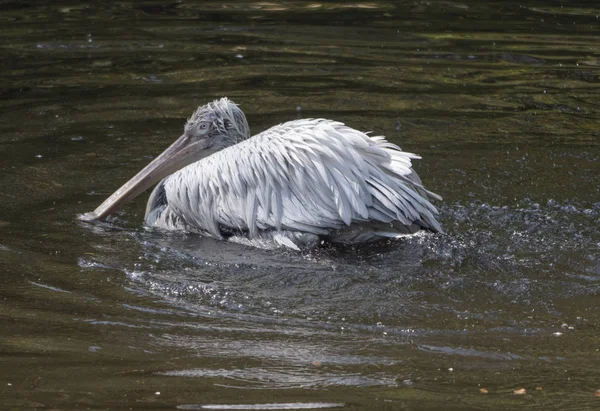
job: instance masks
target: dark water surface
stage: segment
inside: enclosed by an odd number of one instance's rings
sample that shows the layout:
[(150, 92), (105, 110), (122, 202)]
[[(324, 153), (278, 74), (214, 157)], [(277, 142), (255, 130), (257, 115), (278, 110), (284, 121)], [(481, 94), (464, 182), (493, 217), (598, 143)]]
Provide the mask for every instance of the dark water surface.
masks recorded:
[[(0, 409), (197, 409), (204, 405), (244, 405), (249, 409), (333, 406), (349, 410), (600, 409), (600, 318), (600, 6), (591, 1), (410, 1), (392, 2), (73, 2), (0, 2), (0, 188)], [(147, 194), (103, 224), (78, 223), (76, 214), (89, 211), (181, 134), (183, 123), (196, 106), (225, 95), (242, 105), (254, 132), (297, 117), (331, 117), (363, 130), (372, 130), (424, 157), (416, 166), (428, 187), (445, 198), (439, 204), (446, 233), (363, 247), (328, 248), (302, 253), (280, 250), (267, 251), (190, 236), (148, 232), (141, 227)]]

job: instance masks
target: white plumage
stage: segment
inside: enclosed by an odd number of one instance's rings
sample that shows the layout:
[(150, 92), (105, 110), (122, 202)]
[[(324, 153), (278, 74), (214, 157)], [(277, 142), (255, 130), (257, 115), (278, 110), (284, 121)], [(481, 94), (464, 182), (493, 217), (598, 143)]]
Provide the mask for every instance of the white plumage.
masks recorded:
[(402, 150), (382, 137), (370, 137), (339, 122), (321, 119), (303, 119), (289, 122), (273, 127), (253, 137), (221, 150), (170, 175), (157, 186), (150, 200), (146, 216), (147, 224), (155, 227), (196, 231), (219, 238), (231, 235), (263, 240), (268, 237), (280, 244), (296, 247), (310, 245), (322, 237), (335, 241), (349, 243), (371, 241), (384, 237), (396, 237), (414, 232), (421, 228), (438, 232), (441, 228), (435, 217), (437, 210), (428, 200), (426, 192), (411, 167), (411, 160), (420, 157)]

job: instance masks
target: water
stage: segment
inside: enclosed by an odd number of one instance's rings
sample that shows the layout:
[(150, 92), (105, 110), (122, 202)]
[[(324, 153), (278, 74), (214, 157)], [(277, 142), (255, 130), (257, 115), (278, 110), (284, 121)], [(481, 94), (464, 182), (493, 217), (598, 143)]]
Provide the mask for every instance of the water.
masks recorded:
[[(600, 10), (589, 1), (457, 2), (146, 2), (103, 4), (5, 2), (1, 4), (0, 117), (0, 268), (0, 391), (2, 408), (215, 409), (344, 409), (394, 410), (541, 409), (579, 410), (600, 408), (600, 332), (600, 145), (599, 118)], [(446, 233), (359, 247), (331, 247), (300, 253), (283, 250), (266, 251), (180, 234), (166, 235), (142, 229), (146, 195), (101, 225), (82, 224), (74, 216), (91, 210), (181, 134), (183, 124), (196, 106), (225, 95), (242, 105), (254, 132), (299, 117), (330, 117), (364, 130), (372, 130), (424, 157), (416, 166), (427, 186), (445, 198), (439, 205)]]

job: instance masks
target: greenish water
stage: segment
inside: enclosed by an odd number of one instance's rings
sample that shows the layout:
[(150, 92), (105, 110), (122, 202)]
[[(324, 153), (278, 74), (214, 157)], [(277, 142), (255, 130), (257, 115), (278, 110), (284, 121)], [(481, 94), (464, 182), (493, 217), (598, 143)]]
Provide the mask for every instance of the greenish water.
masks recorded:
[[(52, 2), (0, 2), (0, 84), (0, 409), (198, 409), (203, 405), (311, 404), (353, 410), (600, 409), (600, 297), (600, 7), (585, 1), (466, 1), (330, 2)], [(445, 233), (362, 247), (321, 249), (308, 253), (259, 250), (192, 236), (160, 234), (141, 227), (146, 195), (105, 223), (91, 225), (76, 221), (76, 214), (91, 210), (181, 134), (185, 120), (197, 106), (226, 95), (242, 106), (255, 133), (275, 124), (301, 117), (327, 117), (379, 134), (424, 157), (416, 166), (427, 187), (445, 197), (440, 206)]]

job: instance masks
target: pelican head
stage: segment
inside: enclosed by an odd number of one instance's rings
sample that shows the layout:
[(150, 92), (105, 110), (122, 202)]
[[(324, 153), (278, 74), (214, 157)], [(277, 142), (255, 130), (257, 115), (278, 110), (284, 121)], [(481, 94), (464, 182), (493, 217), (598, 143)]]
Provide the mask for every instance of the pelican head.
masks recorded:
[(170, 174), (186, 166), (225, 148), (250, 137), (250, 130), (244, 113), (235, 103), (226, 98), (221, 98), (198, 108), (187, 121), (184, 127), (184, 133), (162, 153), (131, 179), (122, 186), (92, 212), (80, 215), (80, 219), (88, 221), (103, 218), (109, 215), (126, 203), (134, 199), (146, 190)]

